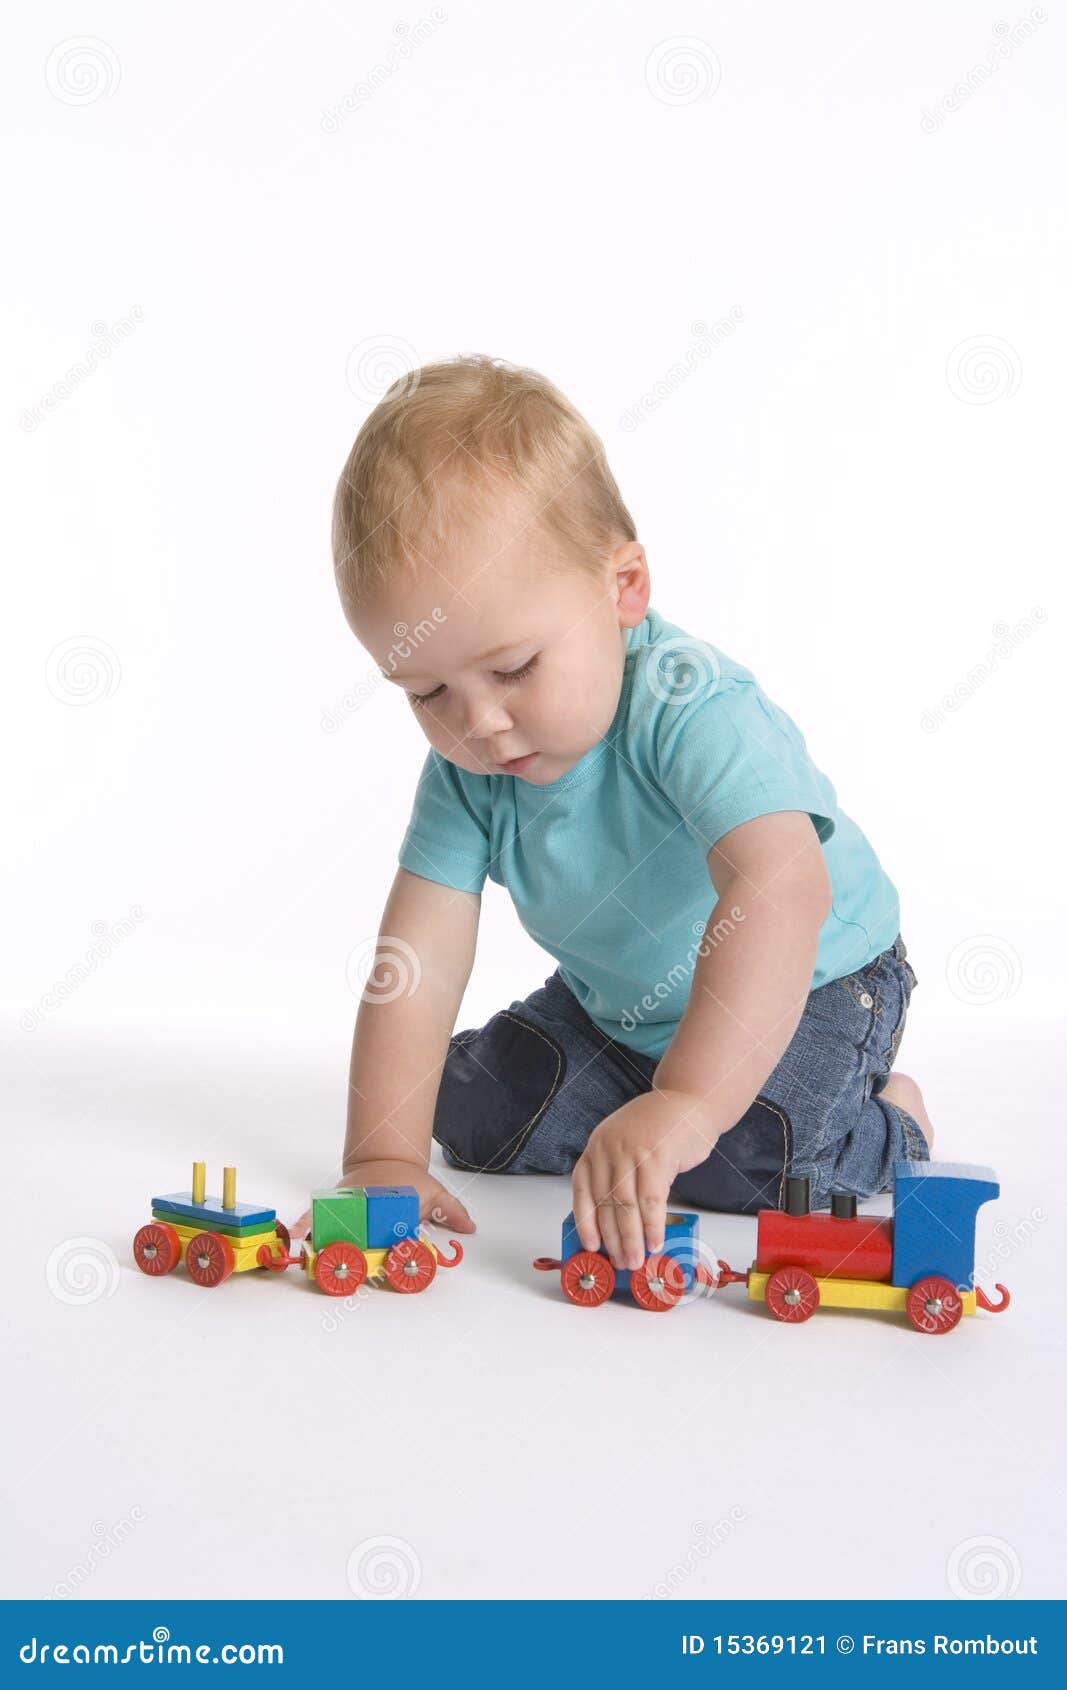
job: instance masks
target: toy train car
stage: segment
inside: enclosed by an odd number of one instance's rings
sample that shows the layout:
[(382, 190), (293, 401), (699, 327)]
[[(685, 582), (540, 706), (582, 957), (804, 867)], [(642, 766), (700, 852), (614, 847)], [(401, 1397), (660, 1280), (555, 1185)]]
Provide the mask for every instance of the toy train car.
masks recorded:
[(409, 1294), (425, 1290), (441, 1267), (456, 1267), (464, 1254), (457, 1240), (449, 1240), (453, 1255), (445, 1256), (419, 1232), (419, 1198), (414, 1186), (323, 1189), (312, 1193), (312, 1234), (297, 1256), (290, 1254), (290, 1236), (274, 1210), (236, 1202), (236, 1168), (224, 1168), (222, 1198), (206, 1197), (205, 1163), (193, 1163), (192, 1190), (152, 1198), (152, 1220), (138, 1230), (133, 1242), (134, 1259), (141, 1271), (154, 1277), (169, 1273), (184, 1259), (189, 1276), (199, 1285), (213, 1288), (234, 1273), (261, 1267), (280, 1272), (297, 1264), (326, 1295), (349, 1296), (366, 1281)]
[(932, 1336), (946, 1333), (978, 1308), (997, 1314), (1007, 1308), (1011, 1294), (998, 1283), (996, 1304), (974, 1282), (975, 1226), (978, 1208), (1000, 1194), (996, 1178), (988, 1168), (956, 1164), (902, 1161), (894, 1165), (893, 1217), (857, 1216), (855, 1195), (835, 1194), (829, 1214), (811, 1212), (808, 1179), (787, 1178), (784, 1210), (762, 1210), (758, 1216), (756, 1261), (748, 1271), (736, 1272), (721, 1260), (715, 1276), (699, 1258), (696, 1216), (670, 1214), (664, 1250), (627, 1275), (617, 1274), (603, 1250), (593, 1253), (582, 1248), (569, 1215), (563, 1230), (563, 1259), (538, 1258), (535, 1268), (560, 1268), (563, 1288), (571, 1302), (594, 1307), (627, 1282), (630, 1293), (642, 1307), (663, 1311), (676, 1305), (695, 1281), (708, 1289), (744, 1282), (752, 1299), (763, 1301), (777, 1320), (795, 1324), (809, 1319), (821, 1306), (904, 1312), (915, 1330)]

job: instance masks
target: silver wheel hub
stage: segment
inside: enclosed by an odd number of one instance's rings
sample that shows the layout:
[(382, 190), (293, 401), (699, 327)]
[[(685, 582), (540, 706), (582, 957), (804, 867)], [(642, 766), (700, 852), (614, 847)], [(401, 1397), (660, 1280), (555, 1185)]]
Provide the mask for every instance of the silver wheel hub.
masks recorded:
[(418, 1265), (414, 1262), (409, 1262), (404, 1264), (403, 1271), (406, 1276), (411, 1277), (418, 1274)]
[(157, 1247), (152, 1244), (147, 1244), (143, 1250), (143, 1255), (145, 1259), (152, 1260), (156, 1258), (157, 1254)]
[(342, 1280), (347, 1278), (349, 1274), (349, 1268), (347, 1262), (340, 1262), (335, 1269), (335, 1277)]
[(205, 1270), (211, 1266), (211, 1259), (206, 1255), (202, 1254), (197, 1257), (198, 1265), (200, 1269)]
[(931, 1298), (925, 1302), (925, 1310), (928, 1315), (932, 1317), (937, 1317), (942, 1313), (943, 1305), (941, 1298)]
[(787, 1290), (784, 1294), (784, 1302), (791, 1307), (797, 1306), (801, 1301), (801, 1294), (799, 1290), (794, 1288)]
[(587, 1291), (593, 1289), (595, 1285), (595, 1281), (594, 1276), (590, 1273), (586, 1273), (580, 1276), (579, 1283), (580, 1288)]

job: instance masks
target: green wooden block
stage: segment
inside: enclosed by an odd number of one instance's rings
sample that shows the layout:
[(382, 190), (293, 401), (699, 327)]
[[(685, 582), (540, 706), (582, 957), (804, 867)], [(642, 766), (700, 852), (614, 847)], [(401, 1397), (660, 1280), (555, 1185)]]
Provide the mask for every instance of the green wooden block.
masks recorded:
[(331, 1243), (344, 1240), (363, 1250), (367, 1249), (367, 1199), (363, 1188), (327, 1188), (312, 1192), (312, 1244), (316, 1252)]

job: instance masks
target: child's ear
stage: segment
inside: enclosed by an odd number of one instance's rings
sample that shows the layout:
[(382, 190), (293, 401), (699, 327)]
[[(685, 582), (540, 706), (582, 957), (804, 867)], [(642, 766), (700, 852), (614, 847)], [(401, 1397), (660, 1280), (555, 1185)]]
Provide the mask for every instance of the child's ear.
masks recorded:
[(615, 594), (620, 627), (636, 627), (643, 621), (648, 609), (650, 594), (650, 581), (647, 560), (643, 545), (637, 540), (624, 542), (612, 554), (611, 567), (615, 580)]

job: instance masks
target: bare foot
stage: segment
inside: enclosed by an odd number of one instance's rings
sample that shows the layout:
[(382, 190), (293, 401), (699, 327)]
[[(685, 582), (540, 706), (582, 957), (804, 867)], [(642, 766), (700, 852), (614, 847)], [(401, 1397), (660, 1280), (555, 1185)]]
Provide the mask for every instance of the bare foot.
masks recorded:
[(879, 1095), (900, 1107), (913, 1117), (923, 1134), (931, 1153), (934, 1141), (934, 1130), (926, 1109), (921, 1090), (914, 1078), (894, 1070)]

